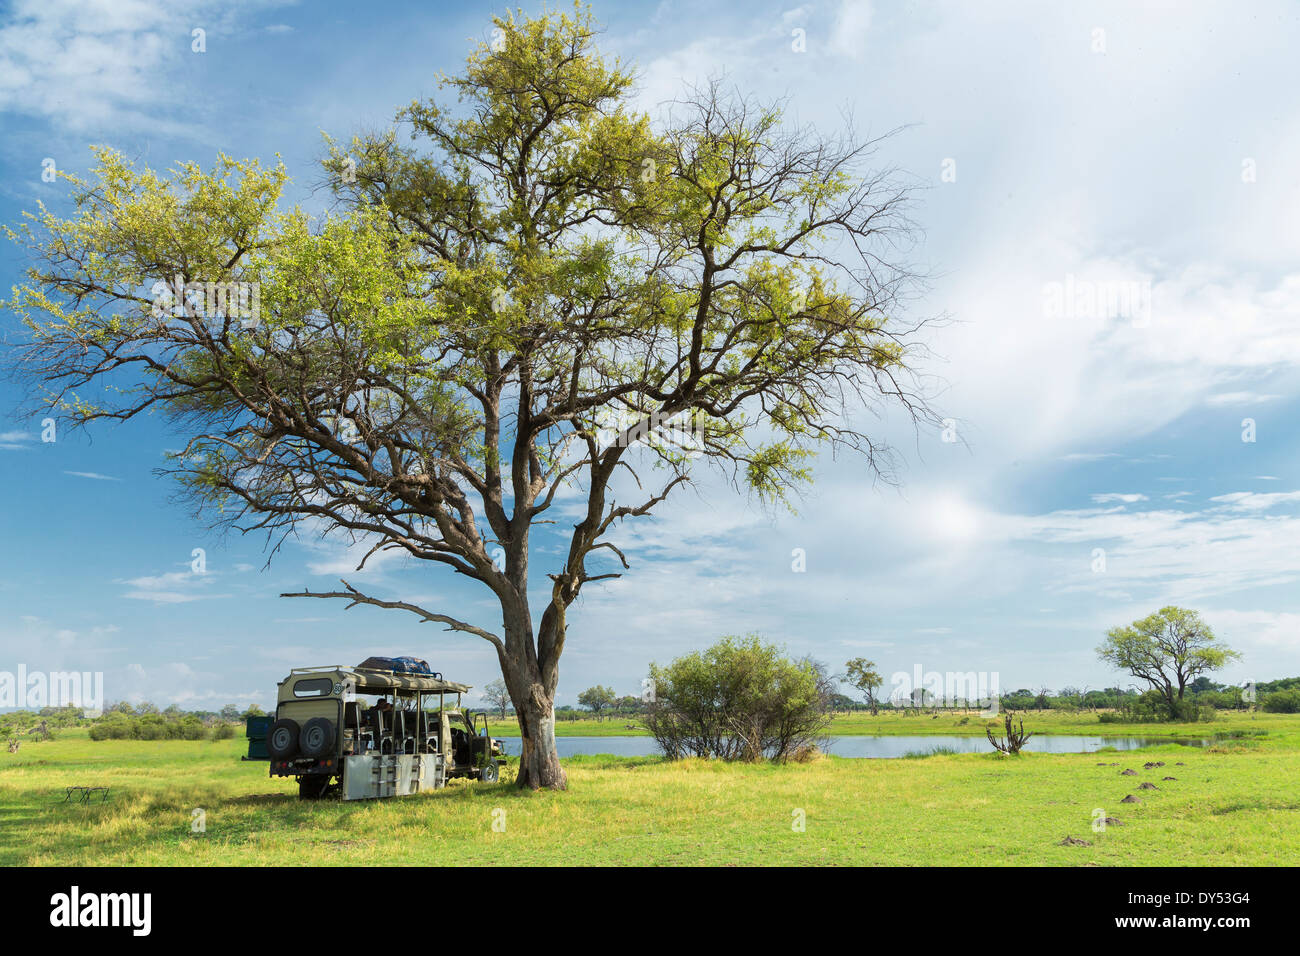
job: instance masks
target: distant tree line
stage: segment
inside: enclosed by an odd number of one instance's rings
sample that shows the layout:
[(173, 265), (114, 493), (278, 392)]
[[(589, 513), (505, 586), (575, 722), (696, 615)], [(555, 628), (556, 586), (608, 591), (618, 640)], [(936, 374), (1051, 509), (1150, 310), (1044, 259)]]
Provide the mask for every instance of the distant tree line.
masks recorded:
[(186, 711), (174, 704), (160, 711), (152, 702), (146, 701), (136, 705), (120, 702), (107, 708), (102, 716), (91, 722), (89, 734), (91, 740), (121, 739), (144, 740), (222, 740), (237, 737), (239, 726), (249, 717), (262, 715), (263, 711), (256, 704), (242, 711), (233, 704), (224, 706), (220, 711)]
[(16, 710), (0, 714), (0, 736), (11, 742), (25, 739), (32, 740), (54, 739), (59, 731), (70, 727), (83, 726), (91, 721), (83, 717), (80, 709), (73, 707), (45, 707), (38, 710)]
[(11, 742), (36, 741), (55, 739), (60, 731), (72, 728), (87, 728), (91, 740), (119, 739), (157, 740), (178, 739), (229, 739), (237, 736), (247, 717), (262, 715), (263, 711), (256, 704), (243, 710), (232, 704), (217, 710), (184, 710), (174, 704), (161, 710), (150, 701), (137, 703), (119, 702), (107, 704), (100, 716), (86, 717), (82, 708), (72, 706), (34, 710), (18, 710), (0, 714), (0, 736)]
[[(1157, 721), (1166, 718), (1164, 699), (1158, 692), (1117, 686), (1095, 689), (1067, 686), (1059, 690), (1022, 688), (998, 695), (999, 709), (1016, 711), (1101, 712), (1103, 721), (1109, 717), (1117, 722)], [(1243, 686), (1217, 683), (1206, 677), (1200, 677), (1187, 686), (1184, 710), (1197, 720), (1207, 708), (1215, 711), (1244, 710), (1254, 707), (1266, 712), (1283, 713), (1300, 713), (1300, 677), (1255, 683), (1253, 703)], [(864, 712), (929, 713), (942, 708), (974, 710), (987, 708), (987, 700), (942, 700), (927, 690), (919, 690), (903, 701), (877, 697), (873, 705), (835, 690), (828, 697), (828, 709), (837, 715)], [(561, 706), (556, 709), (557, 720), (585, 720), (597, 716), (604, 719), (641, 717), (647, 712), (647, 704), (636, 696), (618, 696), (598, 710), (590, 706)]]

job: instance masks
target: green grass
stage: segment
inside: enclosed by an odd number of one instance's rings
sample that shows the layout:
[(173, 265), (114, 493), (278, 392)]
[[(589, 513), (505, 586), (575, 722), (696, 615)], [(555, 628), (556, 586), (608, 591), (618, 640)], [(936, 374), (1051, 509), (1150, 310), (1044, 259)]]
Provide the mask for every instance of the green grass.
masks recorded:
[[(455, 783), (444, 791), (383, 801), (300, 803), (291, 782), (268, 779), (266, 764), (238, 761), (244, 742), (93, 742), (72, 731), (49, 743), (25, 743), (18, 755), (0, 754), (0, 865), (137, 865), (586, 864), (1227, 865), (1300, 864), (1300, 717), (1265, 716), (1212, 727), (1241, 734), (1204, 749), (1168, 744), (1136, 752), (1068, 755), (933, 755), (911, 761), (826, 758), (792, 765), (724, 765), (696, 760), (668, 763), (656, 758), (577, 757), (565, 761), (571, 789), (564, 793), (521, 793), (508, 784)], [(107, 804), (63, 803), (64, 786), (111, 785)], [(1089, 824), (1097, 807), (1124, 823), (1094, 834)], [(193, 809), (206, 811), (206, 833), (191, 833)], [(1058, 846), (1066, 835), (1093, 841), (1090, 847)], [(493, 832), (494, 811), (504, 811), (505, 832)], [(807, 822), (803, 833), (791, 828), (799, 809)], [(1130, 792), (1143, 798), (1137, 805), (1119, 803)], [(1167, 766), (1146, 771), (1142, 764), (1158, 759)], [(1137, 790), (1142, 781), (1155, 782), (1158, 790)], [(1135, 778), (1118, 775), (1127, 766), (1139, 771)]]

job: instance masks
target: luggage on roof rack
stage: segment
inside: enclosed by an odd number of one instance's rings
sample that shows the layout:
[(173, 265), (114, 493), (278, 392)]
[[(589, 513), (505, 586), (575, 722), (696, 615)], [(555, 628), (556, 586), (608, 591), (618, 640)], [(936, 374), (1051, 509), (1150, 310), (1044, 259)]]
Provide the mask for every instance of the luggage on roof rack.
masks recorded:
[(441, 674), (432, 670), (427, 662), (422, 659), (409, 656), (387, 657), (371, 656), (357, 666), (362, 669), (389, 671), (396, 673), (436, 677), (441, 679)]

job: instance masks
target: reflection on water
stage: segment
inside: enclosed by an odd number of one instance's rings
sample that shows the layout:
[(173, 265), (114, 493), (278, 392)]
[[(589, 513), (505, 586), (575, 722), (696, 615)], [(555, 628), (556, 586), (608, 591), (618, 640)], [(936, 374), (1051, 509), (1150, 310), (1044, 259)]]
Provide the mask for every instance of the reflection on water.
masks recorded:
[[(828, 752), (842, 757), (863, 758), (898, 758), (910, 753), (926, 753), (942, 747), (961, 753), (994, 752), (985, 737), (944, 735), (909, 735), (905, 736), (842, 736), (829, 738)], [(1177, 739), (1166, 737), (1112, 737), (1065, 735), (1034, 735), (1023, 747), (1028, 751), (1054, 753), (1087, 753), (1110, 747), (1123, 751), (1148, 746), (1172, 743), (1194, 746), (1203, 746), (1209, 739)], [(607, 754), (617, 756), (646, 756), (660, 753), (652, 737), (645, 736), (629, 737), (556, 737), (559, 757), (595, 754)], [(506, 736), (503, 740), (507, 754), (518, 756), (520, 752), (520, 739)]]

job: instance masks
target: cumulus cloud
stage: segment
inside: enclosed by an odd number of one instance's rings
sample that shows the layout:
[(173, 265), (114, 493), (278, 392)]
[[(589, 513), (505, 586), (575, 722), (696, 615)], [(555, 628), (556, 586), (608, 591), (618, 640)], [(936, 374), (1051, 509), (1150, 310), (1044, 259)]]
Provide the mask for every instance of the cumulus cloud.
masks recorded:
[[(187, 86), (177, 77), (185, 58), (192, 55), (192, 30), (204, 29), (211, 39), (232, 28), (236, 13), (229, 5), (206, 0), (14, 0), (0, 26), (0, 110), (38, 117), (75, 131), (141, 128), (157, 133), (186, 127), (158, 111), (185, 105)], [(260, 2), (238, 11), (241, 15), (274, 3)]]

